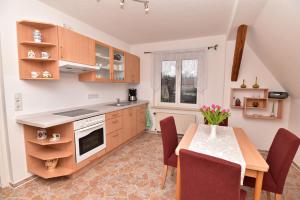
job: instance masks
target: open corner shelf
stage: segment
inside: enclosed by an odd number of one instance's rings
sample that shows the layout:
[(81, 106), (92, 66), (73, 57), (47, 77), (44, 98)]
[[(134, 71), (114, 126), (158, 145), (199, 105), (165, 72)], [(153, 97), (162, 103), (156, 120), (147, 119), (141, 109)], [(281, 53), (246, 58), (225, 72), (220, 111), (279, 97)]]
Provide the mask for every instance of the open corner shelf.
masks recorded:
[[(73, 123), (68, 123), (60, 125), (54, 126), (46, 129), (47, 135), (51, 135), (54, 133), (59, 133), (61, 136), (61, 140), (52, 142), (48, 139), (44, 140), (39, 140), (36, 138), (37, 132), (40, 128), (26, 125), (24, 125), (24, 130), (26, 150), (26, 154), (28, 170), (34, 174), (44, 178), (50, 178), (69, 175), (73, 173), (76, 167), (75, 154), (74, 131)], [(48, 160), (52, 160), (54, 159), (58, 159), (58, 163), (55, 169), (48, 170), (44, 163)]]
[(21, 41), (20, 44), (23, 45), (33, 46), (46, 47), (53, 47), (57, 45), (53, 43), (41, 42), (26, 41)]
[[(37, 79), (40, 80), (58, 80), (59, 78), (58, 53), (58, 29), (56, 25), (45, 23), (29, 21), (18, 21), (17, 24), (18, 46), (19, 64), (19, 72), (21, 80), (38, 80), (34, 78), (31, 78), (31, 72), (36, 72), (42, 74), (45, 70), (51, 73), (53, 77), (52, 79)], [(35, 30), (39, 30), (41, 34), (42, 42), (35, 42), (33, 37), (33, 33)], [(41, 52), (46, 52), (52, 57), (48, 59), (41, 58)], [(35, 58), (28, 58), (28, 52), (32, 50), (35, 54)]]
[(35, 150), (31, 150), (27, 153), (31, 156), (37, 158), (41, 160), (50, 160), (60, 158), (65, 158), (70, 157), (74, 154), (70, 151), (62, 151), (58, 149), (52, 148), (40, 148)]
[(64, 176), (71, 175), (73, 172), (73, 170), (71, 169), (59, 166), (57, 167), (53, 170), (48, 170), (43, 166), (39, 167), (37, 167), (33, 170), (31, 170), (31, 172), (43, 178), (47, 179), (51, 178)]
[(50, 23), (38, 22), (26, 20), (21, 20), (23, 21), (19, 21), (18, 23), (23, 25), (33, 27), (37, 29), (41, 29), (52, 28), (56, 26), (56, 25)]
[(56, 59), (52, 59), (48, 58), (50, 59), (40, 58), (21, 58), (22, 60), (29, 61), (44, 62), (50, 62), (48, 61), (52, 62), (50, 61), (54, 62), (52, 61), (58, 61)]
[(35, 138), (31, 138), (33, 139), (28, 139), (28, 143), (29, 142), (43, 146), (53, 145), (58, 144), (64, 144), (72, 142), (72, 139), (68, 138), (61, 138), (61, 139), (57, 141), (43, 140), (39, 140)]

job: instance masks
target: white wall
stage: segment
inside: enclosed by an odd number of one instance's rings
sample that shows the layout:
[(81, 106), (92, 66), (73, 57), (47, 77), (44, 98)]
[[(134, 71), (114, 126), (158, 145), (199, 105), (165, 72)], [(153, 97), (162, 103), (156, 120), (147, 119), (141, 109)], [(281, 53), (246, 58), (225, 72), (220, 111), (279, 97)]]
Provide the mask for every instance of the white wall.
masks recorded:
[[(109, 84), (83, 83), (79, 82), (76, 75), (62, 74), (59, 81), (44, 82), (42, 81), (25, 81), (19, 80), (17, 45), (16, 25), (16, 21), (24, 19), (37, 21), (48, 22), (60, 25), (65, 24), (72, 27), (76, 31), (114, 46), (125, 50), (129, 50), (129, 45), (94, 28), (47, 6), (35, 0), (2, 0), (0, 8), (4, 10), (1, 14), (1, 42), (3, 69), (4, 77), (5, 95), (7, 106), (8, 135), (11, 154), (12, 174), (12, 183), (15, 183), (31, 175), (27, 171), (22, 126), (15, 123), (15, 117), (21, 114), (38, 112), (68, 107), (98, 103), (115, 100), (115, 98), (119, 97), (124, 100), (127, 96), (127, 90), (128, 86), (125, 84)], [(23, 111), (17, 113), (14, 109), (14, 93), (21, 92), (23, 96)], [(99, 99), (88, 100), (87, 95), (91, 93), (99, 95)]]
[(131, 51), (137, 55), (141, 57), (141, 78), (142, 82), (138, 87), (138, 97), (142, 97), (150, 100), (152, 106), (153, 104), (152, 76), (153, 72), (153, 54), (144, 54), (144, 52), (166, 51), (169, 50), (194, 49), (211, 46), (217, 44), (219, 44), (218, 51), (210, 50), (207, 52), (208, 74), (208, 85), (211, 88), (204, 93), (205, 97), (201, 103), (210, 103), (212, 100), (216, 103), (222, 104), (223, 90), (222, 92), (223, 84), (224, 73), (225, 57), (225, 36), (214, 36), (210, 37), (196, 38), (191, 39), (170, 41), (160, 42), (154, 43), (150, 43), (135, 45), (131, 46)]
[[(294, 133), (300, 138), (300, 119), (299, 115), (300, 111), (300, 99), (292, 98), (291, 101), (290, 113), (289, 122), (289, 130), (290, 130)], [(295, 162), (300, 166), (300, 151), (299, 148), (295, 158)]]
[[(226, 71), (224, 99), (225, 99), (225, 105), (229, 106), (230, 96), (230, 87), (239, 87), (241, 84), (244, 78), (248, 87), (250, 87), (254, 84), (255, 78), (257, 75), (259, 83), (262, 88), (268, 88), (272, 91), (284, 91), (284, 90), (279, 83), (273, 76), (265, 65), (261, 61), (247, 44), (244, 50), (239, 76), (237, 82), (231, 82), (231, 71), (233, 59), (234, 50), (235, 46), (235, 41), (227, 41), (226, 62)], [(288, 126), (289, 111), (290, 105), (289, 99), (284, 101), (283, 115), (283, 119), (279, 120), (270, 120), (248, 119), (243, 118), (241, 110), (237, 109), (232, 109), (232, 115), (230, 118), (230, 125), (235, 126), (242, 127), (248, 135), (258, 148), (264, 150), (268, 150), (275, 135), (278, 129), (282, 127), (287, 128)]]
[[(230, 105), (230, 87), (239, 87), (243, 79), (246, 79), (248, 86), (252, 86), (256, 76), (258, 76), (261, 87), (271, 88), (269, 90), (282, 91), (284, 90), (281, 86), (247, 44), (245, 48), (239, 76), (238, 82), (230, 82), (232, 65), (235, 43), (234, 41), (225, 42), (223, 35), (214, 37), (198, 38), (183, 40), (172, 41), (153, 43), (135, 45), (131, 47), (132, 52), (138, 54), (141, 58), (141, 78), (142, 82), (138, 88), (139, 97), (144, 97), (151, 100), (151, 105), (153, 105), (152, 72), (152, 58), (151, 54), (144, 54), (143, 51), (160, 51), (167, 50), (197, 48), (212, 45), (218, 43), (219, 47), (217, 51), (212, 50), (208, 51), (208, 87), (204, 94), (204, 99), (200, 102), (203, 104), (208, 104), (215, 103), (222, 104), (228, 108)], [(289, 104), (289, 100), (286, 100), (284, 106), (284, 115), (282, 120), (255, 120), (243, 118), (241, 110), (232, 109), (232, 115), (229, 121), (230, 125), (241, 127), (245, 130), (251, 139), (259, 149), (267, 150), (269, 147), (278, 128), (283, 127), (288, 128)], [(169, 112), (171, 110), (165, 110)]]

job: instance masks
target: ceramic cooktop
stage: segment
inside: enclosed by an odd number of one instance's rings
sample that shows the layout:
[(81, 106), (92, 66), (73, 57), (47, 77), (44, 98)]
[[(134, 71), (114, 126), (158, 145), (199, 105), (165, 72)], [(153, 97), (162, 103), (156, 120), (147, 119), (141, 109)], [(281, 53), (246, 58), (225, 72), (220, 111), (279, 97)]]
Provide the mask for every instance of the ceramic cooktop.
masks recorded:
[(70, 117), (74, 117), (83, 115), (92, 113), (97, 112), (99, 111), (84, 109), (75, 109), (77, 110), (64, 111), (66, 112), (52, 113), (55, 115), (65, 116)]

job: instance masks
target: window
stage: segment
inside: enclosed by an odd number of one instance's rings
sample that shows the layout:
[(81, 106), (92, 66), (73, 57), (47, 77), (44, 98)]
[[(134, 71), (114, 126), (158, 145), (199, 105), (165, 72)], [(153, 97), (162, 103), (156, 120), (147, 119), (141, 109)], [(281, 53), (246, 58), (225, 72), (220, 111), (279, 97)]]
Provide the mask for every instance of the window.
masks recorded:
[(181, 89), (180, 103), (186, 103), (193, 104), (197, 104), (197, 74), (198, 60), (194, 59), (192, 60), (182, 60), (181, 69), (181, 86), (180, 91)]
[(204, 89), (199, 87), (203, 87), (202, 81), (204, 72), (204, 64), (203, 59), (204, 55), (204, 51), (196, 51), (194, 52), (185, 52), (169, 53), (169, 52), (157, 54), (155, 56), (154, 74), (153, 81), (154, 85), (155, 105), (161, 106), (174, 107), (178, 106), (183, 107), (192, 107), (196, 108), (199, 103), (200, 95)]
[(161, 72), (162, 70), (161, 79), (161, 102), (164, 102), (175, 103), (176, 89), (176, 61), (162, 61), (162, 67)]

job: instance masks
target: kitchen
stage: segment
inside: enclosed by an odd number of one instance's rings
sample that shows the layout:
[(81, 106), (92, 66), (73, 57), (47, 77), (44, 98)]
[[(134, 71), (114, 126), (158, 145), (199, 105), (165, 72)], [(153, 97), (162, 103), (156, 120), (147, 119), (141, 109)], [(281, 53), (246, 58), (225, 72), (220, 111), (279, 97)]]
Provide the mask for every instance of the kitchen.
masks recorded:
[[(64, 180), (66, 175), (74, 178), (66, 182), (92, 181), (92, 176), (97, 176), (115, 165), (119, 171), (113, 170), (115, 174), (125, 169), (120, 166), (127, 166), (128, 170), (127, 176), (133, 176), (132, 181), (140, 185), (140, 193), (131, 187), (130, 198), (151, 199), (160, 198), (175, 199), (176, 187), (176, 176), (167, 176), (165, 190), (160, 189), (160, 180), (163, 171), (161, 138), (159, 122), (170, 115), (174, 116), (178, 132), (183, 135), (191, 123), (203, 123), (203, 118), (199, 110), (202, 105), (218, 104), (231, 109), (230, 126), (243, 128), (258, 150), (268, 150), (277, 130), (282, 127), (290, 129), (297, 133), (298, 128), (295, 115), (298, 107), (296, 95), (283, 101), (280, 119), (263, 120), (251, 118), (245, 118), (243, 109), (232, 108), (231, 88), (239, 88), (244, 78), (250, 89), (257, 77), (261, 88), (270, 91), (294, 91), (282, 83), (280, 78), (271, 73), (255, 46), (250, 43), (252, 35), (246, 37), (249, 44), (245, 45), (238, 81), (233, 83), (230, 79), (232, 62), (234, 55), (237, 26), (244, 23), (254, 26), (255, 16), (248, 15), (248, 21), (236, 14), (231, 24), (229, 18), (233, 12), (233, 0), (227, 3), (215, 1), (208, 5), (194, 1), (186, 5), (186, 9), (191, 9), (190, 14), (181, 10), (181, 15), (199, 20), (200, 27), (193, 29), (194, 25), (182, 18), (177, 18), (172, 9), (168, 9), (169, 2), (150, 1), (146, 11), (145, 4), (127, 0), (122, 9), (119, 1), (111, 2), (106, 0), (74, 3), (73, 9), (67, 0), (50, 2), (33, 0), (23, 1), (18, 0), (8, 1), (4, 0), (0, 7), (1, 19), (1, 28), (2, 98), (1, 127), (1, 146), (1, 159), (5, 161), (0, 166), (2, 186), (21, 187), (25, 184), (37, 184), (41, 180), (46, 190), (53, 177), (59, 176), (58, 180)], [(202, 75), (196, 74), (203, 82), (195, 84), (192, 79), (186, 79), (187, 92), (183, 95), (191, 103), (180, 104), (180, 80), (176, 78), (176, 83), (174, 88), (168, 84), (168, 89), (163, 93), (164, 100), (176, 102), (174, 107), (171, 102), (160, 102), (163, 88), (159, 88), (162, 81), (153, 65), (155, 56), (167, 53), (183, 53), (201, 53), (205, 68), (197, 68)], [(53, 137), (59, 150), (55, 156), (39, 155), (36, 150), (44, 149), (48, 146), (35, 138), (38, 131), (43, 138), (46, 130), (49, 139)], [(95, 129), (100, 143), (80, 144), (86, 133), (92, 133)], [(47, 160), (57, 163), (57, 167), (67, 164), (57, 174), (48, 172), (44, 165)], [(200, 20), (210, 15), (204, 11), (206, 6), (209, 11), (219, 13), (216, 17), (214, 26)], [(271, 9), (272, 5), (269, 1), (264, 1), (252, 6), (254, 14), (264, 13), (262, 9), (266, 4)], [(109, 194), (102, 194), (108, 199), (125, 189), (117, 191), (107, 188)], [(37, 45), (30, 43), (35, 35), (37, 39), (41, 34), (43, 44)], [(174, 1), (174, 9), (181, 9), (182, 4)], [(167, 25), (159, 22), (158, 17), (163, 18), (165, 14)], [(141, 169), (129, 169), (131, 164), (136, 163)], [(246, 4), (240, 3), (237, 9), (242, 12)], [(178, 31), (177, 22), (188, 31)], [(292, 188), (288, 188), (290, 196), (297, 195)], [(149, 188), (142, 188), (143, 176)], [(299, 151), (294, 161), (299, 166)], [(153, 168), (153, 172), (146, 166), (142, 164), (141, 160)], [(34, 177), (50, 178), (50, 182)], [(71, 135), (75, 133), (83, 134), (77, 138)], [(175, 73), (177, 77), (181, 76), (176, 67)], [(265, 130), (269, 134), (261, 134), (261, 130)], [(150, 152), (156, 152), (151, 158)], [(117, 20), (124, 19), (124, 24)], [(266, 106), (271, 110), (272, 104)], [(125, 155), (125, 151), (133, 156)], [(27, 198), (33, 198), (37, 193)], [(120, 174), (120, 179), (125, 181)], [(259, 19), (265, 19), (263, 15)], [(44, 166), (42, 170), (38, 166)], [(42, 62), (43, 68), (39, 67)]]

